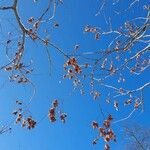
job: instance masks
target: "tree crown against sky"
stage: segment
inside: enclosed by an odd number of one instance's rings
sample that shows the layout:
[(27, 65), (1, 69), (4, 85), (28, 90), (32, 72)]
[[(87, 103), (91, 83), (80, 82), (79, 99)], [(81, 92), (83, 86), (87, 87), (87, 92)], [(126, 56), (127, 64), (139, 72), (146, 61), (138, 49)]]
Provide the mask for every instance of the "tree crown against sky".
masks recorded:
[[(1, 111), (1, 116), (2, 124), (7, 124), (2, 128), (1, 133), (8, 131), (10, 126), (15, 123), (29, 129), (37, 127), (29, 132), (22, 130), (17, 126), (13, 126), (13, 135), (19, 138), (19, 143), (7, 136), (1, 140), (3, 141), (7, 140), (11, 142), (13, 147), (21, 145), (22, 149), (30, 149), (26, 137), (30, 139), (29, 135), (37, 136), (33, 143), (41, 138), (46, 139), (41, 145), (42, 150), (51, 147), (60, 149), (56, 142), (61, 143), (62, 147), (66, 149), (72, 149), (72, 146), (79, 149), (91, 149), (92, 139), (94, 144), (99, 143), (95, 147), (103, 149), (104, 145), (106, 150), (115, 145), (116, 135), (119, 146), (121, 142), (120, 135), (118, 130), (121, 123), (135, 117), (148, 126), (148, 121), (145, 116), (148, 114), (148, 88), (150, 83), (148, 78), (149, 60), (149, 17), (150, 19), (148, 0), (144, 1), (140, 0), (126, 1), (117, 0), (107, 1), (92, 1), (82, 2), (73, 0), (68, 2), (59, 0), (31, 1), (26, 1), (14, 0), (8, 1), (0, 0), (1, 20), (0, 24), (1, 36), (1, 78), (1, 104), (3, 107)], [(3, 149), (10, 149), (4, 142)], [(51, 140), (51, 144), (47, 144), (47, 138)], [(32, 144), (34, 148), (40, 148), (39, 146)], [(25, 141), (22, 141), (19, 136), (23, 136)], [(59, 123), (65, 121), (65, 126)], [(83, 134), (79, 136), (77, 131)], [(10, 115), (13, 110), (14, 116)], [(98, 131), (92, 130), (91, 126)], [(83, 143), (78, 145), (74, 143)]]
[(136, 123), (136, 124), (132, 122), (132, 125), (130, 122), (127, 126), (126, 124), (124, 128), (125, 130), (125, 138), (130, 142), (127, 142), (126, 146), (126, 150), (128, 150), (133, 149), (131, 150), (137, 149), (142, 150), (146, 149), (150, 149), (150, 139), (149, 135), (150, 137), (150, 132), (149, 128), (143, 128)]

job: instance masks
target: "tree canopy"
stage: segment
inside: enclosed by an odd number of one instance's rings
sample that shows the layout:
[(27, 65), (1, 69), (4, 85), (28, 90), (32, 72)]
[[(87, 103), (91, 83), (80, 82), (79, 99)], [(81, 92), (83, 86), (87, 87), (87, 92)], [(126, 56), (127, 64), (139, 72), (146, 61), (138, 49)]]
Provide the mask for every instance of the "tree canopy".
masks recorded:
[[(126, 145), (122, 137), (123, 131), (122, 123), (134, 120), (139, 122), (146, 127), (150, 123), (146, 116), (150, 113), (149, 109), (148, 92), (150, 84), (149, 77), (149, 71), (150, 61), (149, 57), (150, 43), (150, 9), (149, 0), (94, 0), (88, 0), (84, 1), (74, 0), (67, 1), (59, 0), (0, 0), (0, 46), (1, 50), (0, 71), (1, 109), (0, 113), (1, 119), (1, 137), (2, 149), (31, 149), (30, 145), (34, 149), (63, 149), (67, 150), (82, 149), (123, 149)], [(10, 145), (6, 144), (6, 141), (10, 141)]]

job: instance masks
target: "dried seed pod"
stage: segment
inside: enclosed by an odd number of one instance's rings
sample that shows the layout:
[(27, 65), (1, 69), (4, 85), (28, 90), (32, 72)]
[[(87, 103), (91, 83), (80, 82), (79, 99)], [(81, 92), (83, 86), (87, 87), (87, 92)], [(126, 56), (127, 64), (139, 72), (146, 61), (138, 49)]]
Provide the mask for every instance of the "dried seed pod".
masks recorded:
[(27, 120), (27, 125), (28, 127), (26, 128), (31, 129), (35, 128), (36, 122), (37, 121), (35, 121), (30, 117), (28, 117)]
[(107, 144), (105, 144), (105, 148), (104, 146), (105, 150), (110, 150), (110, 146)]
[(64, 123), (65, 123), (67, 115), (66, 113), (61, 113), (60, 116), (61, 121)]
[(33, 23), (34, 19), (34, 17), (30, 17), (28, 20), (28, 23)]
[(12, 115), (13, 113), (13, 115), (17, 115), (18, 111), (13, 111)]
[(93, 121), (92, 124), (93, 129), (95, 129), (99, 127), (98, 123), (95, 121)]
[(22, 122), (22, 127), (25, 127), (27, 124), (27, 122), (24, 118)]
[(58, 100), (57, 99), (53, 101), (52, 105), (54, 108), (58, 107)]
[(119, 105), (118, 101), (114, 101), (114, 107), (118, 112), (119, 109)]

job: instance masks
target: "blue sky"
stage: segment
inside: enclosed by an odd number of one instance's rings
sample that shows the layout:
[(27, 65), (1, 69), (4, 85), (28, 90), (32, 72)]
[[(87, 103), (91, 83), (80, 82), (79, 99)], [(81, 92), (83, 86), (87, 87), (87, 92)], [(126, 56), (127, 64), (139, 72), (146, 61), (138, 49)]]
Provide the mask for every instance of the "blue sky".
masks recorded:
[[(48, 49), (51, 56), (51, 64), (49, 64), (45, 47), (38, 42), (32, 42), (31, 40), (27, 40), (24, 61), (27, 62), (33, 61), (33, 66), (34, 70), (30, 77), (36, 88), (36, 92), (29, 107), (32, 116), (37, 120), (37, 124), (36, 128), (30, 131), (12, 123), (15, 118), (13, 117), (11, 113), (15, 108), (15, 100), (18, 99), (22, 100), (27, 105), (33, 92), (33, 87), (29, 85), (25, 85), (21, 86), (17, 84), (8, 82), (8, 73), (1, 71), (0, 88), (0, 125), (9, 124), (13, 127), (11, 133), (0, 135), (0, 144), (2, 150), (48, 150), (52, 149), (57, 150), (88, 150), (95, 149), (93, 150), (103, 149), (104, 144), (101, 139), (98, 144), (93, 146), (92, 141), (95, 137), (97, 133), (91, 128), (91, 120), (97, 120), (102, 124), (102, 116), (99, 110), (99, 104), (101, 104), (106, 116), (111, 112), (112, 112), (116, 120), (120, 119), (127, 116), (131, 112), (131, 108), (124, 109), (117, 112), (114, 110), (112, 106), (107, 106), (104, 104), (105, 96), (108, 91), (97, 85), (97, 88), (104, 94), (95, 102), (87, 91), (85, 95), (81, 95), (79, 90), (74, 90), (71, 81), (62, 78), (64, 73), (63, 70), (64, 57), (52, 47)], [(58, 45), (68, 54), (70, 54), (76, 44), (80, 44), (79, 53), (99, 50), (105, 48), (108, 43), (109, 38), (104, 38), (99, 41), (94, 40), (94, 36), (91, 34), (84, 34), (83, 32), (85, 25), (91, 25), (100, 27), (104, 30), (108, 30), (103, 15), (95, 16), (102, 1), (84, 0), (83, 1), (77, 0), (71, 0), (69, 1), (64, 1), (64, 5), (57, 7), (56, 15), (53, 21), (45, 25), (43, 23), (43, 27), (40, 31), (40, 34), (44, 37), (43, 28), (48, 28), (50, 40)], [(106, 20), (109, 15), (112, 19), (112, 24), (115, 29), (126, 21), (138, 16), (146, 16), (146, 11), (143, 10), (143, 4), (149, 2), (149, 0), (142, 1), (138, 4), (134, 5), (134, 11), (130, 10), (126, 14), (126, 12), (119, 16), (118, 14), (112, 13), (112, 9), (118, 10), (122, 10), (127, 8), (130, 0), (122, 0), (119, 4), (112, 7), (107, 6), (105, 12)], [(28, 26), (27, 21), (31, 16), (39, 16), (45, 7), (47, 6), (48, 0), (40, 0), (35, 4), (29, 0), (23, 0), (19, 2), (19, 10), (20, 16), (24, 24)], [(1, 31), (0, 39), (3, 43), (8, 37), (7, 32), (11, 30), (13, 33), (13, 37), (18, 36), (17, 26), (15, 21), (11, 12), (0, 12), (0, 19), (1, 17), (0, 26), (1, 24), (0, 33)], [(48, 111), (51, 106), (53, 99), (58, 99), (60, 103), (60, 109), (68, 114), (67, 120), (65, 124), (62, 124), (59, 120), (54, 124), (50, 122), (47, 116)], [(127, 122), (135, 121), (142, 125), (147, 127), (150, 125), (150, 121), (147, 119), (150, 112), (148, 106), (150, 103), (148, 99), (149, 89), (146, 89), (144, 93), (145, 105), (144, 113), (137, 111)], [(127, 77), (126, 89), (127, 88), (131, 89), (137, 87), (143, 83), (148, 82), (149, 73), (147, 69), (141, 76), (131, 77)], [(122, 134), (123, 132), (122, 127), (122, 123), (113, 124), (114, 132), (121, 137), (116, 144), (112, 144), (112, 149), (120, 150), (122, 145), (124, 144)], [(0, 45), (1, 53), (1, 58), (0, 63), (6, 63), (7, 59), (3, 50), (6, 46), (2, 44)], [(54, 22), (59, 22), (59, 28), (54, 30), (52, 26)], [(84, 82), (85, 91), (89, 90), (88, 80)], [(11, 3), (5, 0), (0, 2), (0, 5)], [(12, 56), (13, 50), (9, 52)]]

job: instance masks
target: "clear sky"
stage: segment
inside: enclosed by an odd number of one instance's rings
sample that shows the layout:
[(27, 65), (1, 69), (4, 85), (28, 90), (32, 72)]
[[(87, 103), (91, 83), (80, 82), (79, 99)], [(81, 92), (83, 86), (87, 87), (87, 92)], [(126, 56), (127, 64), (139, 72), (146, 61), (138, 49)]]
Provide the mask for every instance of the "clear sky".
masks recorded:
[[(107, 106), (104, 104), (105, 98), (103, 95), (107, 95), (107, 91), (97, 85), (103, 96), (96, 101), (94, 101), (88, 92), (89, 86), (88, 82), (84, 81), (85, 95), (81, 95), (79, 90), (73, 90), (72, 82), (67, 79), (63, 79), (63, 69), (64, 57), (52, 47), (48, 48), (51, 58), (51, 63), (48, 61), (46, 49), (43, 45), (38, 42), (34, 42), (27, 40), (25, 51), (24, 61), (28, 63), (32, 60), (33, 62), (32, 66), (34, 70), (30, 77), (36, 88), (36, 92), (29, 107), (30, 113), (37, 121), (37, 126), (32, 130), (28, 130), (20, 127), (20, 125), (16, 125), (11, 122), (15, 119), (11, 113), (15, 108), (15, 103), (16, 99), (20, 99), (27, 105), (33, 93), (33, 87), (30, 85), (24, 85), (22, 86), (14, 83), (10, 83), (8, 79), (8, 73), (1, 71), (0, 76), (0, 125), (9, 124), (13, 127), (11, 133), (5, 133), (0, 136), (0, 150), (80, 150), (99, 150), (103, 149), (104, 144), (102, 140), (99, 141), (97, 145), (92, 145), (92, 141), (98, 133), (92, 129), (91, 124), (92, 120), (98, 120), (101, 124), (103, 120), (100, 111), (99, 104), (101, 103), (106, 117), (111, 112), (117, 121), (118, 120), (129, 115), (132, 110), (130, 107), (125, 110), (123, 109), (116, 112), (112, 106)], [(104, 38), (99, 41), (94, 40), (94, 36), (91, 34), (84, 34), (83, 32), (85, 25), (98, 26), (104, 30), (108, 30), (105, 20), (103, 15), (94, 16), (102, 4), (101, 0), (72, 0), (66, 1), (64, 0), (64, 4), (57, 7), (55, 18), (41, 29), (40, 33), (43, 37), (45, 34), (42, 29), (47, 28), (49, 32), (48, 36), (52, 42), (57, 44), (60, 47), (69, 55), (73, 50), (75, 44), (80, 44), (79, 53), (99, 50), (105, 48), (108, 43), (109, 38)], [(105, 12), (106, 21), (110, 16), (113, 28), (116, 28), (120, 25), (136, 16), (146, 16), (146, 11), (143, 10), (143, 5), (149, 2), (149, 0), (140, 0), (138, 4), (133, 5), (134, 9), (128, 10), (119, 15), (111, 10), (119, 11), (124, 10), (129, 6), (129, 0), (120, 0), (119, 3), (111, 7), (107, 6)], [(0, 53), (1, 57), (0, 64), (4, 64), (8, 61), (5, 55), (5, 42), (8, 38), (7, 32), (9, 31), (13, 32), (13, 40), (17, 37), (19, 31), (12, 13), (0, 11), (0, 37), (1, 43), (0, 47), (1, 51)], [(48, 0), (39, 0), (36, 4), (31, 0), (19, 0), (19, 13), (23, 23), (28, 26), (27, 21), (31, 16), (39, 16), (48, 3)], [(145, 106), (143, 114), (139, 111), (135, 112), (132, 117), (124, 122), (129, 122), (134, 121), (146, 127), (150, 126), (150, 122), (148, 118), (150, 111), (149, 106), (150, 104), (148, 95), (149, 93), (149, 88), (144, 91)], [(53, 99), (58, 99), (60, 103), (60, 109), (68, 114), (67, 120), (65, 124), (61, 123), (59, 120), (52, 124), (47, 117), (48, 111), (51, 106)], [(132, 89), (144, 83), (148, 82), (149, 73), (147, 69), (141, 76), (131, 77), (127, 76), (126, 88)], [(116, 144), (112, 143), (112, 149), (121, 150), (124, 143), (124, 140), (122, 136), (122, 122), (112, 125), (116, 134), (121, 137)], [(9, 0), (0, 0), (0, 5), (8, 5), (12, 2)], [(53, 26), (54, 21), (59, 23), (59, 27), (55, 30)], [(10, 55), (13, 56), (13, 48), (10, 52)], [(110, 0), (107, 4), (111, 4), (114, 0)]]

